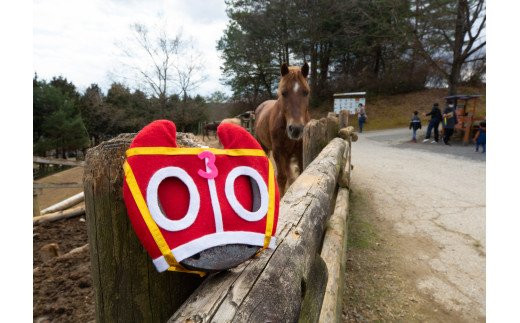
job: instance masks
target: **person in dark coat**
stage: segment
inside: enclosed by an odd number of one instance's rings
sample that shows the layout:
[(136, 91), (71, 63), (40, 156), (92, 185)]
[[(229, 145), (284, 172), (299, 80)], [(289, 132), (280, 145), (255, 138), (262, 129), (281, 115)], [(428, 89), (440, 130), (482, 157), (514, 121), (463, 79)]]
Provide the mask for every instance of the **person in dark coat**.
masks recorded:
[(455, 125), (458, 123), (454, 105), (453, 103), (450, 103), (446, 109), (444, 111), (442, 116), (443, 118), (444, 136), (443, 140), (446, 146), (447, 145), (451, 145), (449, 141), (454, 132)]
[(363, 130), (363, 126), (366, 121), (367, 117), (365, 108), (364, 108), (362, 103), (359, 103), (357, 111), (358, 113), (358, 117), (359, 131), (361, 134)]
[(479, 123), (479, 129), (476, 134), (474, 138), (474, 142), (476, 143), (476, 150), (474, 151), (478, 152), (479, 150), (479, 146), (482, 146), (483, 150), (482, 153), (486, 153), (486, 123), (487, 122), (483, 121)]
[(442, 115), (438, 103), (434, 103), (432, 110), (428, 113), (424, 115), (427, 116), (431, 116), (431, 119), (428, 125), (428, 126), (425, 138), (422, 142), (426, 142), (430, 139), (431, 135), (432, 129), (434, 130), (434, 140), (430, 142), (433, 143), (438, 143), (439, 139), (439, 133), (438, 128), (442, 118)]
[(420, 118), (418, 116), (418, 111), (414, 111), (414, 113), (409, 126), (409, 129), (412, 129), (412, 142), (417, 142), (416, 138), (416, 134), (417, 130), (422, 128), (422, 126)]

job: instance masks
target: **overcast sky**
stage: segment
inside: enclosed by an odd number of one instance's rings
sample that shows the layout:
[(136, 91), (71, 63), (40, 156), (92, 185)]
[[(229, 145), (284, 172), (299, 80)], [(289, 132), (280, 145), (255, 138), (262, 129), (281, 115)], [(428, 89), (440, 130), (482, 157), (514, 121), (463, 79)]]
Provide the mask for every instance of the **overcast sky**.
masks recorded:
[(221, 37), (228, 21), (223, 0), (186, 1), (178, 0), (148, 0), (144, 1), (134, 0), (34, 0), (33, 48), (34, 70), (40, 77), (48, 80), (53, 76), (62, 75), (72, 82), (82, 91), (92, 83), (97, 83), (106, 91), (112, 81), (110, 74), (117, 62), (117, 57), (120, 52), (115, 43), (130, 36), (130, 25), (137, 22), (152, 26), (162, 19), (167, 21), (169, 30), (173, 36), (182, 28), (184, 37), (193, 37), (199, 50), (203, 53), (208, 79), (194, 92), (206, 95), (218, 90), (230, 93), (229, 89), (220, 82), (221, 74), (220, 68), (222, 62), (216, 49), (217, 40)]

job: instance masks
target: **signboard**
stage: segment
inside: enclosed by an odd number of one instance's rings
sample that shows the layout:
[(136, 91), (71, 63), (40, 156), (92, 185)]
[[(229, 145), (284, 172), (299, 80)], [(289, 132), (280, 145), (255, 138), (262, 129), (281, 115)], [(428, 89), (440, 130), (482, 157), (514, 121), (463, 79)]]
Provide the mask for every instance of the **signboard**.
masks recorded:
[(333, 107), (335, 113), (339, 113), (340, 110), (348, 110), (350, 114), (354, 114), (360, 103), (364, 106), (366, 105), (365, 96), (366, 92), (355, 92), (351, 93), (342, 93), (334, 94), (334, 109)]

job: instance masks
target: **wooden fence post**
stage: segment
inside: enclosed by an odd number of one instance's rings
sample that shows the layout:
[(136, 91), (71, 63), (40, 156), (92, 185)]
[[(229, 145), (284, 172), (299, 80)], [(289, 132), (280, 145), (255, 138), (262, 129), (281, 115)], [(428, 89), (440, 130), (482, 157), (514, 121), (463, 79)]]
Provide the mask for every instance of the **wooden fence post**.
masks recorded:
[(40, 189), (34, 189), (33, 187), (33, 217), (41, 216), (40, 215), (40, 208), (38, 200), (38, 196)]
[(88, 232), (91, 260), (91, 271), (95, 296), (97, 322), (165, 322), (202, 281), (197, 275), (173, 272), (158, 273), (153, 265), (151, 260), (139, 242), (131, 226), (122, 197), (123, 173), (122, 167), (125, 157), (125, 152), (133, 138), (133, 134), (124, 134), (88, 150), (84, 175), (84, 186)]
[(308, 122), (304, 129), (303, 138), (303, 168), (305, 169), (332, 139), (337, 136), (339, 129), (338, 119), (334, 116), (329, 115), (328, 117), (317, 120), (313, 119)]
[(348, 126), (349, 114), (348, 110), (340, 110), (339, 115), (339, 129), (340, 129), (344, 128)]

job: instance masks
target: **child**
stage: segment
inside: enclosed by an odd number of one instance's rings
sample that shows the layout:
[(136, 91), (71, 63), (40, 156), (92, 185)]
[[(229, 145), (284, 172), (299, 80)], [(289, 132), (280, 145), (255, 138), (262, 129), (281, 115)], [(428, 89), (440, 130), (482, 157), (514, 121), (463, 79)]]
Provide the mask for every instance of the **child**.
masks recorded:
[(418, 111), (414, 111), (414, 114), (411, 120), (409, 127), (409, 129), (412, 129), (412, 139), (411, 141), (416, 143), (417, 142), (416, 138), (416, 134), (417, 130), (422, 128), (421, 121), (419, 117), (418, 116)]
[(481, 144), (483, 149), (482, 153), (485, 153), (486, 149), (486, 123), (487, 122), (483, 121), (479, 123), (479, 129), (476, 134), (474, 138), (474, 142), (476, 143), (476, 150), (474, 151), (478, 152), (479, 151), (479, 147)]

